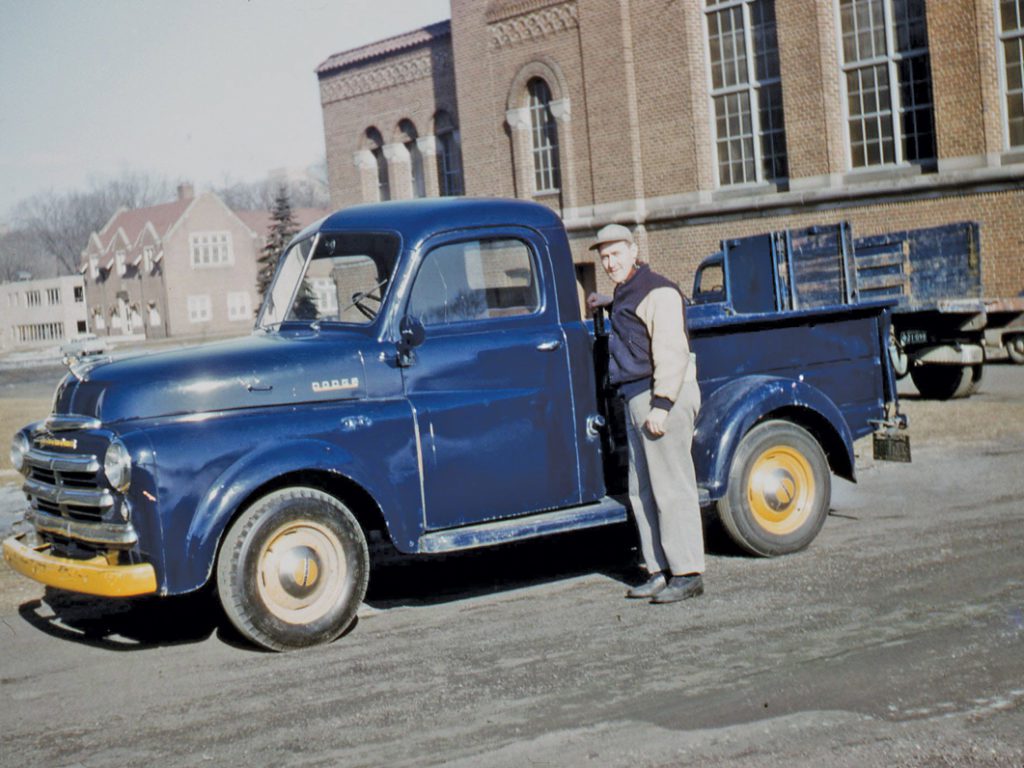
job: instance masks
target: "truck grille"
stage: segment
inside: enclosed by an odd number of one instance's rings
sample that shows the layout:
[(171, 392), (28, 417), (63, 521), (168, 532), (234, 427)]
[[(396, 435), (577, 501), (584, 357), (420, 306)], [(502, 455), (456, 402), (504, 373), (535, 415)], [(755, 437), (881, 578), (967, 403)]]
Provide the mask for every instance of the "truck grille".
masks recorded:
[(30, 517), (40, 535), (62, 550), (94, 549), (108, 547), (124, 548), (133, 545), (137, 538), (133, 527), (116, 514), (124, 502), (102, 484), (99, 461), (95, 456), (60, 454), (34, 449), (25, 455), (26, 478), (22, 487), (33, 511)]

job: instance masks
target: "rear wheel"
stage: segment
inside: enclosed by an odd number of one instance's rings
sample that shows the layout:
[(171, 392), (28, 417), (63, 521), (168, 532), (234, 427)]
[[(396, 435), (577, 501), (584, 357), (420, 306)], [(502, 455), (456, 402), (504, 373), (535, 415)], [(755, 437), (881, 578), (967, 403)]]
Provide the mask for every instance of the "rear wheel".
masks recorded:
[(928, 364), (911, 368), (910, 376), (922, 397), (929, 399), (943, 400), (966, 397), (973, 393), (980, 385), (983, 374), (983, 364), (969, 365), (955, 365)]
[(726, 496), (718, 502), (718, 512), (726, 531), (741, 548), (754, 555), (773, 556), (796, 552), (808, 546), (818, 534), (827, 516), (831, 493), (831, 477), (826, 457), (816, 439), (803, 428), (785, 421), (767, 421), (753, 428), (741, 441), (731, 466)]
[(273, 492), (254, 503), (234, 522), (223, 541), (217, 567), (217, 583), (224, 611), (241, 634), (254, 643), (270, 650), (281, 651), (329, 642), (348, 628), (365, 594), (368, 579), (369, 559), (365, 538), (353, 514), (336, 498), (312, 488), (294, 487)]
[(1024, 335), (1015, 335), (1006, 339), (1004, 343), (1010, 360), (1014, 363), (1020, 365), (1024, 365)]

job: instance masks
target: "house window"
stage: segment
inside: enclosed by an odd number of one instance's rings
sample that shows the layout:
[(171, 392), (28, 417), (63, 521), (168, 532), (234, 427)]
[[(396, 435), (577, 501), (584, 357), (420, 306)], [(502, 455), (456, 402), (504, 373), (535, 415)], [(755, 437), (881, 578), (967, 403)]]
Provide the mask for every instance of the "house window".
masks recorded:
[(1005, 76), (1003, 83), (1005, 98), (1005, 120), (1006, 142), (1009, 147), (1017, 147), (1024, 146), (1024, 0), (1000, 0), (999, 6), (1000, 36)]
[(251, 320), (253, 317), (250, 293), (242, 291), (243, 292), (229, 292), (227, 295), (227, 308), (229, 321), (238, 321)]
[(527, 85), (528, 92), (535, 188), (535, 193), (544, 193), (557, 192), (560, 187), (560, 169), (559, 165), (557, 124), (550, 107), (552, 99), (550, 88), (543, 79), (533, 78)]
[(60, 292), (60, 288), (46, 288), (47, 302), (50, 305), (59, 305), (61, 301)]
[(839, 0), (843, 66), (846, 92), (851, 163), (853, 168), (933, 160), (936, 155), (929, 54), (924, 0)]
[(784, 181), (788, 176), (788, 168), (774, 0), (707, 0), (706, 16), (719, 183), (723, 186), (768, 181)]
[(309, 280), (310, 286), (318, 312), (318, 316), (322, 317), (336, 315), (338, 311), (337, 285), (334, 279), (327, 277), (315, 277)]
[(143, 249), (143, 268), (146, 273), (151, 273), (153, 266), (153, 246), (145, 246)]
[(125, 254), (125, 250), (117, 250), (115, 253), (115, 259), (117, 274), (122, 277), (126, 271)]
[(89, 260), (89, 268), (90, 276), (95, 282), (99, 277), (99, 258), (95, 255), (90, 255)]
[(81, 286), (74, 286), (74, 303), (80, 303), (84, 302), (85, 298), (84, 293), (84, 288)]
[(211, 303), (209, 295), (191, 295), (187, 297), (187, 306), (189, 322), (194, 323), (208, 322), (211, 318)]
[(230, 232), (199, 232), (190, 234), (190, 246), (191, 262), (193, 269), (202, 268), (228, 266), (233, 264), (233, 256), (231, 236)]
[(64, 337), (64, 328), (63, 323), (59, 322), (46, 323), (17, 326), (18, 340), (23, 343), (32, 342), (60, 340)]
[(41, 292), (38, 290), (30, 290), (25, 293), (26, 299), (26, 306), (29, 307), (41, 306)]

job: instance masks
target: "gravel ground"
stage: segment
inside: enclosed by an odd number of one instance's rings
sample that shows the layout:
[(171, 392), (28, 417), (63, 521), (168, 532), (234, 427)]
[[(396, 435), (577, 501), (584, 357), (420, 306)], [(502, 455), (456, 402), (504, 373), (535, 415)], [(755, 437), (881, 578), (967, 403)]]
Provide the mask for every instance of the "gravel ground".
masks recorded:
[[(625, 526), (376, 570), (356, 628), (331, 645), (285, 655), (262, 654), (239, 642), (207, 595), (160, 601), (100, 601), (45, 590), (0, 568), (0, 765), (41, 766), (181, 765), (366, 766), (782, 766), (1024, 766), (1024, 586), (1020, 553), (1024, 538), (1024, 368), (991, 366), (981, 393), (962, 403), (928, 403), (906, 395), (915, 459), (909, 466), (861, 460), (857, 485), (836, 481), (830, 520), (807, 551), (773, 560), (742, 557), (713, 542), (705, 598), (672, 607), (621, 599), (636, 556), (632, 531)], [(18, 493), (0, 491), (0, 507)]]

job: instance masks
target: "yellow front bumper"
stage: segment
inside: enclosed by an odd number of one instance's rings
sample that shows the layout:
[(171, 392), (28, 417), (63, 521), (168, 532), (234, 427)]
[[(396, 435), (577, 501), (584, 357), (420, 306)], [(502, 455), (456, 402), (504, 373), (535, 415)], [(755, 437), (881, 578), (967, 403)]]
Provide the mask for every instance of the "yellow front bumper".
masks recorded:
[(26, 542), (27, 534), (10, 536), (3, 543), (3, 555), (8, 564), (18, 573), (48, 586), (75, 592), (106, 597), (128, 597), (155, 593), (157, 588), (155, 571), (151, 564), (111, 565), (104, 557), (99, 556), (86, 560), (79, 560), (59, 557), (51, 554), (49, 545), (34, 546)]

